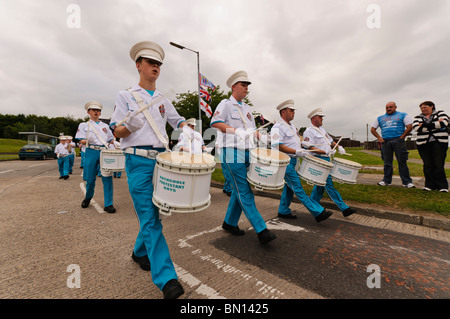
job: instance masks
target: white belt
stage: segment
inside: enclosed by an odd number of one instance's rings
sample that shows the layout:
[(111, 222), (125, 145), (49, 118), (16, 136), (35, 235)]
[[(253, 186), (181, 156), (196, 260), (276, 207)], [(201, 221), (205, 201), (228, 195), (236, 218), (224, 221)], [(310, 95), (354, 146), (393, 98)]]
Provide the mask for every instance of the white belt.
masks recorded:
[(131, 154), (140, 156), (151, 159), (156, 159), (156, 156), (160, 153), (156, 150), (148, 150), (131, 147), (131, 148), (124, 149), (126, 154)]
[(96, 150), (105, 150), (108, 149), (104, 146), (89, 145), (88, 148)]

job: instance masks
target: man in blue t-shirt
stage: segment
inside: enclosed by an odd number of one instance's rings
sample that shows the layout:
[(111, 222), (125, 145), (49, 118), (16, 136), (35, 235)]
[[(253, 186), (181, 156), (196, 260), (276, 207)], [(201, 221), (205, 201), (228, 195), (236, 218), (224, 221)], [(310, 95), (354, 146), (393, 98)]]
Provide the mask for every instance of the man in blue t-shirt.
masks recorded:
[[(386, 105), (386, 114), (379, 116), (372, 125), (371, 132), (377, 138), (379, 143), (381, 143), (381, 153), (384, 164), (384, 179), (377, 184), (381, 186), (386, 186), (392, 184), (393, 166), (393, 154), (395, 154), (399, 167), (399, 173), (403, 186), (409, 188), (414, 188), (407, 164), (408, 157), (408, 153), (405, 142), (406, 135), (407, 137), (412, 129), (412, 118), (406, 113), (396, 111), (397, 107), (395, 102), (388, 102)], [(379, 126), (381, 130), (381, 137), (376, 131)]]

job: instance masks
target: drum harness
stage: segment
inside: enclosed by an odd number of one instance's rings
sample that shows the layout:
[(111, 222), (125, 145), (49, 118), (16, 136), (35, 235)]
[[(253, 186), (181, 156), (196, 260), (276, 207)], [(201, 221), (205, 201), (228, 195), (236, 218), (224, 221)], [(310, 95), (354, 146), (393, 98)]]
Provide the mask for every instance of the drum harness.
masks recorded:
[[(152, 102), (150, 104), (146, 105), (140, 95), (136, 92), (129, 89), (128, 90), (132, 95), (138, 104), (140, 108), (138, 113), (142, 112), (146, 118), (148, 122), (162, 144), (163, 144), (167, 151), (171, 151), (168, 145), (168, 141), (162, 134), (158, 128), (156, 123), (148, 110), (148, 108), (152, 106), (158, 99), (152, 99)], [(140, 156), (145, 157), (151, 159), (156, 159), (156, 156), (160, 153), (156, 150), (150, 150), (140, 149), (135, 147), (131, 147), (124, 150), (126, 154), (131, 154)]]
[[(102, 138), (98, 132), (95, 127), (94, 128), (89, 120), (88, 124), (88, 128), (86, 138), (86, 147), (91, 149), (98, 150), (109, 149), (108, 145), (107, 144), (103, 138)], [(90, 145), (89, 144), (89, 134), (91, 128), (92, 130), (100, 141), (104, 146)]]

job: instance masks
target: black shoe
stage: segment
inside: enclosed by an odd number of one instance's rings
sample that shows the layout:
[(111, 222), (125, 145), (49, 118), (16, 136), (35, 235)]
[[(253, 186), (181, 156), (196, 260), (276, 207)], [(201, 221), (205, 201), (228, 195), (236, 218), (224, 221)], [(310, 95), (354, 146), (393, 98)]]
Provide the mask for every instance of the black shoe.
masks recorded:
[(62, 177), (64, 178), (62, 179), (66, 180), (70, 177), (67, 175), (66, 175)]
[(104, 211), (106, 211), (108, 213), (115, 213), (116, 211), (116, 210), (113, 205), (111, 205), (106, 207), (105, 206)]
[(231, 191), (229, 192), (225, 190), (223, 190), (223, 193), (226, 193), (227, 196), (231, 196)]
[(351, 215), (357, 211), (353, 209), (349, 207), (349, 208), (346, 209), (342, 212), (344, 217), (347, 217)]
[(280, 218), (289, 219), (297, 219), (297, 216), (296, 215), (288, 214), (282, 214), (278, 213), (278, 217)]
[(146, 271), (150, 271), (150, 262), (147, 255), (140, 257), (136, 256), (133, 250), (132, 257), (133, 261), (134, 261), (139, 264), (140, 268)]
[(63, 179), (63, 176), (60, 176), (59, 179)]
[(84, 199), (82, 202), (81, 207), (83, 208), (87, 208), (89, 205), (91, 199)]
[(246, 233), (242, 230), (240, 230), (238, 226), (234, 226), (230, 225), (225, 222), (223, 222), (222, 228), (226, 231), (234, 235), (240, 236), (245, 234)]
[(258, 234), (258, 238), (261, 244), (266, 244), (275, 239), (276, 239), (276, 235), (275, 234), (271, 232), (266, 228), (267, 229), (265, 229), (259, 233)]
[(180, 283), (176, 279), (172, 279), (167, 282), (163, 289), (164, 300), (165, 299), (175, 299), (182, 295), (184, 292), (184, 290)]
[(330, 217), (333, 213), (329, 212), (325, 210), (321, 213), (321, 214), (316, 217), (315, 218), (317, 222), (321, 222), (321, 221), (325, 220)]

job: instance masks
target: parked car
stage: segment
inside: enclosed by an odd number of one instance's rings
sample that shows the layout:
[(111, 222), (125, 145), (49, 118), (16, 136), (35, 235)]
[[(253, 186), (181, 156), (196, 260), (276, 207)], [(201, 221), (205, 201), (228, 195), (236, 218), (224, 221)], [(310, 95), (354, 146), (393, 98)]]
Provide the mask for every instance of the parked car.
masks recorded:
[(54, 151), (51, 146), (43, 144), (28, 144), (24, 146), (19, 150), (19, 156), (20, 160), (24, 160), (27, 158), (35, 158), (45, 160), (43, 159), (50, 158), (56, 158), (56, 153), (55, 155)]

